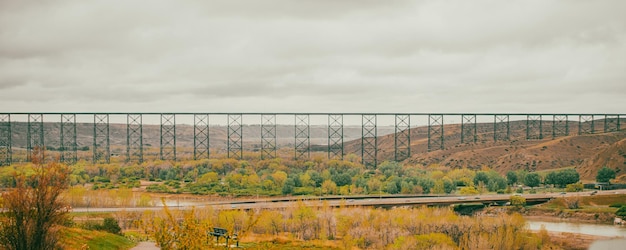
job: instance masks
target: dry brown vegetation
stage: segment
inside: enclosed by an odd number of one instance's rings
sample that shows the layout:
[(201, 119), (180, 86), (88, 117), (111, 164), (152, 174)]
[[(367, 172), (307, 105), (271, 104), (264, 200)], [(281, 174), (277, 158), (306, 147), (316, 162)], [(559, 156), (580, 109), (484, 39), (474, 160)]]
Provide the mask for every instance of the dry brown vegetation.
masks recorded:
[(334, 247), (342, 249), (540, 249), (552, 246), (548, 237), (543, 237), (532, 233), (526, 229), (525, 222), (520, 214), (500, 214), (494, 217), (469, 217), (456, 215), (450, 208), (397, 208), (389, 210), (353, 207), (332, 208), (325, 206), (314, 208), (301, 201), (293, 207), (280, 210), (242, 210), (220, 211), (208, 209), (184, 211), (167, 209), (157, 212), (129, 213), (124, 220), (131, 221), (125, 224), (129, 230), (138, 230), (152, 235), (163, 249), (173, 249), (183, 245), (191, 249), (216, 246), (214, 238), (207, 238), (206, 232), (215, 227), (225, 228), (232, 233), (238, 233), (242, 242), (265, 242), (264, 246), (280, 245), (290, 242), (312, 242), (329, 248)]

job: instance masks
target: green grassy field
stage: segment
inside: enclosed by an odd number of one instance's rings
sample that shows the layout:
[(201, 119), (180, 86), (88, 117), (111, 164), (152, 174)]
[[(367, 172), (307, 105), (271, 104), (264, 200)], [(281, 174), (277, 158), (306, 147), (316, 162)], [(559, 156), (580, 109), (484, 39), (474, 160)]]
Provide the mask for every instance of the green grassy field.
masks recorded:
[(133, 242), (123, 236), (99, 231), (94, 231), (77, 228), (66, 228), (62, 232), (60, 243), (62, 249), (83, 249), (83, 247), (88, 246), (88, 249), (111, 249), (120, 250), (129, 249), (135, 246), (137, 242)]

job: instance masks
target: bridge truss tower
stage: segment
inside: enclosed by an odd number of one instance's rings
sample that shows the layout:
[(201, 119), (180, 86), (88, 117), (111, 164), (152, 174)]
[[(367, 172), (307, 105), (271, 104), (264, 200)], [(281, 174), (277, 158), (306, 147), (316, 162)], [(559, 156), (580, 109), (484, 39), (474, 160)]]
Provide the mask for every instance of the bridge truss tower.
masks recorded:
[(464, 114), (463, 116), (462, 114), (461, 125), (461, 143), (476, 143), (477, 139), (477, 130), (476, 115), (474, 114)]
[(12, 164), (12, 145), (11, 138), (12, 140), (11, 121), (11, 114), (0, 114), (0, 166), (7, 166)]
[(77, 144), (76, 121), (76, 114), (62, 114), (61, 117), (60, 140), (60, 145), (59, 149), (61, 153), (60, 160), (62, 162), (70, 165), (76, 163), (78, 158), (77, 155)]
[(395, 128), (394, 139), (394, 160), (398, 162), (409, 158), (411, 154), (411, 150), (410, 146), (411, 144), (410, 115), (396, 114), (395, 117), (395, 123), (394, 130)]
[(143, 150), (143, 119), (142, 114), (127, 114), (127, 135), (126, 156), (127, 162), (135, 161), (141, 163), (143, 162), (144, 153)]
[(27, 160), (32, 162), (43, 163), (45, 159), (44, 153), (45, 149), (44, 139), (44, 135), (43, 114), (28, 114), (27, 135)]
[(93, 163), (99, 163), (103, 162), (106, 163), (110, 163), (110, 145), (109, 114), (94, 114), (93, 133), (93, 144), (92, 148), (93, 150)]
[(264, 114), (260, 116), (262, 121), (261, 126), (261, 159), (266, 159), (275, 158), (277, 149), (276, 142), (276, 114)]
[(444, 116), (437, 114), (432, 114), (428, 116), (428, 150), (429, 152), (437, 150), (444, 150)]
[(328, 159), (343, 159), (344, 152), (343, 137), (343, 114), (329, 114), (328, 117)]
[(194, 114), (194, 160), (203, 159), (208, 159), (210, 155), (210, 151), (209, 118), (209, 114)]
[(361, 150), (362, 162), (365, 167), (373, 167), (377, 166), (377, 116), (374, 114), (362, 114), (362, 134), (361, 141), (362, 145)]
[(589, 134), (593, 134), (595, 131), (594, 115), (579, 115), (578, 130), (578, 135)]
[(242, 159), (243, 155), (243, 138), (242, 118), (242, 114), (229, 114), (227, 118), (228, 120), (227, 156), (229, 158)]
[(294, 156), (296, 160), (303, 159), (310, 159), (310, 115), (306, 114), (296, 114), (295, 117), (295, 156)]
[(161, 160), (170, 160), (175, 161), (177, 160), (176, 141), (176, 114), (160, 114), (160, 156)]
[(569, 135), (569, 122), (568, 115), (553, 115), (552, 126), (552, 137), (553, 139), (558, 137), (567, 136)]
[(498, 114), (494, 115), (494, 141), (506, 141), (510, 140), (510, 119), (509, 115), (503, 114)]
[(526, 139), (529, 140), (539, 140), (543, 139), (543, 126), (542, 115), (527, 115), (526, 126)]

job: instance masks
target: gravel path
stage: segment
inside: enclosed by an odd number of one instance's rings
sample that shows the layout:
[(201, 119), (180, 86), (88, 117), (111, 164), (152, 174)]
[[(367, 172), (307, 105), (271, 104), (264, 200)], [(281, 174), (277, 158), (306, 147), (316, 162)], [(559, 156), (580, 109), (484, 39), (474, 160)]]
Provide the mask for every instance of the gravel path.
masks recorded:
[(132, 250), (156, 250), (161, 249), (155, 245), (155, 242), (140, 242), (137, 246), (131, 249)]

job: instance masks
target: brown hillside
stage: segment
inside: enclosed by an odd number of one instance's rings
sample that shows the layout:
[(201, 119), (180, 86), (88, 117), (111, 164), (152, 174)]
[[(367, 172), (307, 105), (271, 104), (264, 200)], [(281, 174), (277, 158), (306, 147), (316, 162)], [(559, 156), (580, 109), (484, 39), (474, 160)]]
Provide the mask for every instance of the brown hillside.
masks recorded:
[[(461, 143), (461, 124), (444, 125), (444, 149), (428, 152), (428, 127), (419, 127), (411, 129), (411, 157), (405, 162), (426, 166), (437, 164), (453, 168), (467, 167), (474, 169), (479, 169), (484, 166), (492, 168), (499, 172), (504, 173), (510, 170), (524, 169), (530, 171), (537, 171), (574, 166), (578, 168), (583, 178), (591, 180), (602, 164), (624, 168), (626, 160), (626, 131), (622, 130), (617, 132), (577, 135), (578, 123), (570, 122), (569, 135), (552, 138), (551, 123), (544, 124), (543, 139), (539, 140), (526, 140), (525, 121), (511, 121), (510, 126), (510, 141), (493, 141), (493, 123), (477, 124), (477, 143)], [(394, 159), (394, 135), (387, 135), (378, 138), (378, 161)], [(360, 155), (361, 140), (357, 140), (346, 143), (346, 152)], [(603, 124), (602, 120), (595, 120), (596, 127), (602, 128)], [(618, 170), (625, 174), (626, 169)], [(594, 161), (591, 159), (603, 159)]]
[(593, 156), (587, 159), (580, 165), (579, 172), (583, 178), (588, 179), (595, 179), (596, 174), (598, 169), (604, 167), (602, 166), (607, 166), (615, 170), (617, 178), (618, 179), (623, 182), (626, 181), (626, 139), (623, 139), (615, 143), (600, 151)]

